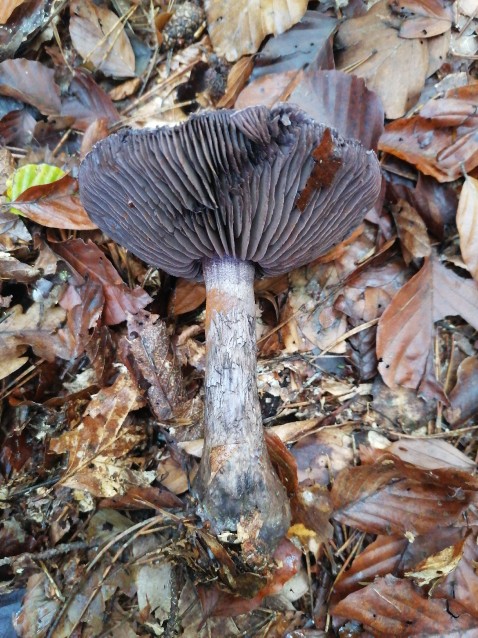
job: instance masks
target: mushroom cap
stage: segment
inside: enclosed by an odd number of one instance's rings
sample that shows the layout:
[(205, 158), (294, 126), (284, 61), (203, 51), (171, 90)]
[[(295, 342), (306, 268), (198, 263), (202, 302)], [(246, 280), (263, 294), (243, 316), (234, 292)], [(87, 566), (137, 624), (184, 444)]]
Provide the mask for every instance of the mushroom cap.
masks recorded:
[(381, 181), (379, 165), (374, 152), (365, 150), (357, 140), (344, 140), (335, 130), (316, 123), (303, 111), (292, 105), (283, 104), (270, 109), (261, 105), (238, 111), (223, 110), (201, 114), (176, 127), (126, 131), (115, 134), (98, 143), (82, 162), (79, 175), (81, 201), (92, 220), (114, 240), (148, 263), (173, 275), (201, 280), (203, 259), (227, 256), (253, 262), (261, 274), (269, 276), (284, 273), (313, 260), (344, 239), (361, 221), (378, 197)]

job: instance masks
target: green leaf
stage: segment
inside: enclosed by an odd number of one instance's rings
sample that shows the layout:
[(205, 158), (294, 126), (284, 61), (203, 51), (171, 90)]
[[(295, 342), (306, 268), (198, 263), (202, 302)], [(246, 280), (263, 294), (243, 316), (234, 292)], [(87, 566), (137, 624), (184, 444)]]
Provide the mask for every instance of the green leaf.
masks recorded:
[[(14, 201), (25, 191), (31, 187), (47, 184), (57, 181), (65, 175), (65, 171), (55, 166), (46, 164), (27, 164), (14, 171), (14, 172), (7, 182), (7, 189), (6, 194), (10, 201)], [(21, 215), (21, 211), (12, 207), (10, 212)]]

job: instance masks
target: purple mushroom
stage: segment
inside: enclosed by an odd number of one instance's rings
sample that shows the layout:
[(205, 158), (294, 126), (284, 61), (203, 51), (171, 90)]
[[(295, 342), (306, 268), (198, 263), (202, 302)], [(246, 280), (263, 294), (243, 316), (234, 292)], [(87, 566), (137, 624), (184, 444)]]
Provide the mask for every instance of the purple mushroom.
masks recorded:
[(201, 114), (176, 127), (120, 132), (98, 143), (83, 161), (80, 170), (80, 196), (89, 216), (104, 232), (144, 261), (175, 276), (205, 281), (207, 294), (206, 309), (205, 444), (199, 471), (194, 486), (202, 517), (210, 521), (215, 532), (235, 532), (252, 540), (262, 552), (270, 552), (290, 525), (290, 510), (286, 493), (271, 464), (266, 447), (257, 390), (254, 283), (255, 276), (282, 274), (313, 260), (344, 239), (359, 224), (379, 195), (381, 180), (376, 154), (365, 150), (357, 140), (343, 140), (336, 131), (313, 121), (305, 112), (291, 105), (280, 105), (272, 109), (260, 106), (237, 111), (226, 110)]

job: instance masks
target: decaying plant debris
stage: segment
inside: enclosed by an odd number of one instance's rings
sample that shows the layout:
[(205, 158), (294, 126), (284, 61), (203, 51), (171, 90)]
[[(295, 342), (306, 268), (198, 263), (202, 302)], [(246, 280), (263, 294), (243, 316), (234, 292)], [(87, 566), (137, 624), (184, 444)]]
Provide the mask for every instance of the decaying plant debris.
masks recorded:
[[(0, 381), (2, 435), (0, 457), (1, 604), (13, 603), (16, 631), (20, 637), (281, 636), (478, 636), (476, 417), (478, 410), (478, 247), (476, 5), (467, 1), (344, 3), (294, 3), (294, 9), (277, 8), (277, 3), (116, 0), (6, 0), (0, 9)], [(138, 259), (95, 227), (80, 203), (77, 178), (80, 162), (98, 141), (122, 130), (178, 124), (194, 113), (285, 103), (303, 108), (312, 118), (380, 153), (383, 179), (380, 200), (353, 235), (313, 262), (284, 275), (277, 271), (255, 282), (258, 391), (269, 457), (286, 491), (293, 520), (268, 562), (254, 567), (244, 557), (255, 547), (252, 537), (242, 547), (201, 522), (192, 488), (203, 449), (205, 346), (205, 289)]]

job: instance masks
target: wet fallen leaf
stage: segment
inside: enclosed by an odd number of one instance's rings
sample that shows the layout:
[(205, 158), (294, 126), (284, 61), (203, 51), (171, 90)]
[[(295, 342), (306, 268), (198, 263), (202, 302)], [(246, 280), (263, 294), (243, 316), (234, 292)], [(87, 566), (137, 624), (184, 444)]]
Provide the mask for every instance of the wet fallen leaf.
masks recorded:
[(383, 131), (383, 125), (384, 113), (381, 101), (377, 94), (367, 88), (363, 79), (356, 76), (333, 70), (323, 71), (316, 71), (308, 70), (292, 91), (288, 101), (298, 105), (309, 113), (316, 121), (337, 128), (342, 137), (359, 139), (366, 148), (376, 148), (379, 138)]
[(342, 598), (344, 594), (361, 589), (361, 584), (372, 581), (378, 576), (384, 576), (391, 573), (396, 573), (396, 569), (401, 561), (409, 542), (406, 538), (392, 535), (390, 536), (379, 536), (360, 553), (354, 560), (350, 569), (342, 573), (334, 583), (333, 594), (335, 600)]
[(428, 70), (429, 60), (428, 44), (423, 40), (410, 40), (399, 37), (398, 31), (393, 25), (394, 17), (386, 0), (380, 0), (362, 17), (354, 18), (343, 22), (338, 31), (336, 42), (339, 52), (336, 66), (340, 70), (352, 69), (355, 74), (364, 79), (369, 89), (375, 91), (383, 101), (386, 118), (393, 119), (401, 117), (416, 102), (424, 85)]
[(474, 279), (478, 282), (478, 180), (471, 177), (467, 176), (463, 185), (460, 196), (456, 219), (458, 229), (460, 238), (460, 248), (463, 259)]
[(61, 111), (60, 90), (54, 79), (54, 71), (41, 63), (23, 58), (11, 59), (0, 62), (0, 94), (12, 97), (35, 106), (44, 115), (55, 115)]
[(0, 139), (3, 144), (7, 144), (13, 146), (27, 145), (31, 142), (35, 129), (37, 123), (34, 117), (25, 109), (12, 111), (0, 119)]
[(477, 620), (462, 610), (458, 613), (449, 614), (446, 601), (428, 598), (422, 591), (408, 581), (388, 575), (383, 578), (379, 578), (359, 591), (351, 594), (332, 608), (333, 614), (358, 621), (363, 624), (365, 629), (373, 633), (374, 638), (390, 638), (394, 636), (420, 636), (420, 638), (443, 638), (459, 636), (473, 638)]
[(388, 187), (392, 202), (396, 203), (400, 199), (406, 200), (418, 213), (425, 222), (428, 232), (438, 239), (443, 240), (447, 227), (455, 223), (455, 214), (458, 202), (455, 189), (446, 184), (441, 184), (435, 179), (420, 173), (416, 186), (412, 189), (403, 184), (396, 183), (392, 184), (388, 183)]
[(307, 9), (307, 1), (299, 0), (293, 3), (283, 3), (278, 6), (271, 0), (226, 0), (206, 0), (205, 5), (209, 33), (214, 49), (218, 55), (225, 56), (228, 61), (235, 61), (243, 55), (256, 53), (265, 37), (271, 34), (278, 34), (284, 32), (301, 19)]
[(337, 475), (332, 488), (331, 497), (334, 510), (333, 517), (340, 522), (370, 533), (381, 534), (424, 534), (436, 528), (460, 524), (462, 512), (469, 506), (473, 493), (478, 487), (478, 483), (465, 471), (449, 468), (429, 470), (417, 468), (401, 461), (396, 457), (386, 455), (379, 458), (374, 464), (345, 469)]
[(55, 244), (54, 251), (74, 267), (76, 271), (82, 275), (87, 275), (94, 281), (102, 285), (105, 298), (104, 321), (105, 325), (114, 325), (126, 320), (128, 311), (133, 314), (151, 302), (149, 295), (142, 288), (129, 289), (123, 281), (111, 263), (100, 249), (91, 240), (86, 243), (79, 239), (77, 240), (69, 240)]
[(68, 91), (68, 95), (62, 103), (61, 112), (61, 117), (72, 118), (72, 124), (77, 130), (86, 131), (91, 124), (98, 120), (104, 120), (108, 126), (112, 126), (119, 121), (120, 116), (110, 97), (95, 81), (92, 75), (83, 70), (76, 70), (75, 74), (70, 84)]
[(70, 22), (70, 35), (74, 47), (83, 58), (84, 65), (90, 63), (96, 70), (100, 70), (106, 75), (121, 78), (133, 77), (135, 73), (135, 57), (132, 46), (124, 29), (123, 23), (117, 15), (105, 7), (96, 5), (90, 0), (73, 0), (70, 4), (71, 17)]
[(47, 227), (77, 230), (88, 230), (95, 229), (96, 225), (92, 222), (81, 204), (78, 192), (78, 181), (67, 174), (51, 183), (31, 187), (22, 192), (12, 203), (25, 216), (37, 223)]
[[(0, 61), (13, 58), (22, 45), (25, 47), (29, 44), (51, 17), (54, 10), (55, 4), (52, 0), (29, 0), (19, 4), (10, 17), (6, 24), (0, 24)], [(7, 4), (13, 0), (7, 0)]]
[(463, 279), (440, 263), (437, 256), (433, 255), (425, 261), (421, 269), (394, 297), (380, 319), (377, 332), (377, 355), (381, 360), (379, 370), (385, 383), (392, 388), (401, 385), (408, 388), (418, 389), (423, 381), (434, 332), (434, 322), (451, 315), (460, 315), (478, 330), (478, 285), (471, 280)]
[(414, 165), (424, 174), (433, 176), (440, 182), (449, 182), (461, 177), (464, 171), (471, 172), (478, 164), (478, 139), (476, 109), (478, 102), (478, 84), (470, 84), (466, 86), (448, 91), (443, 98), (430, 100), (422, 109), (419, 115), (389, 123), (379, 141), (379, 149), (396, 156)]

